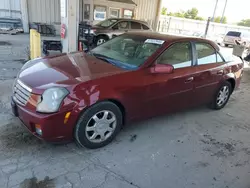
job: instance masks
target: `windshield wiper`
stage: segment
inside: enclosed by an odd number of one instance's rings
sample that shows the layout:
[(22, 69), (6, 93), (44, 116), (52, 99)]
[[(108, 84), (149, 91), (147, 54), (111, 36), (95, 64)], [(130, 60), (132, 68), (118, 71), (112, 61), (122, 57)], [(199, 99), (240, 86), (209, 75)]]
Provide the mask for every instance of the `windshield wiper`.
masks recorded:
[(108, 63), (113, 65), (114, 66), (125, 69), (136, 69), (137, 67), (133, 65), (128, 64), (115, 59), (109, 57), (101, 54), (90, 52), (89, 53), (89, 54), (95, 57)]
[(115, 66), (117, 64), (113, 63), (112, 59), (113, 60), (115, 59), (113, 59), (101, 54), (93, 53), (91, 52), (90, 54), (97, 58), (106, 62)]

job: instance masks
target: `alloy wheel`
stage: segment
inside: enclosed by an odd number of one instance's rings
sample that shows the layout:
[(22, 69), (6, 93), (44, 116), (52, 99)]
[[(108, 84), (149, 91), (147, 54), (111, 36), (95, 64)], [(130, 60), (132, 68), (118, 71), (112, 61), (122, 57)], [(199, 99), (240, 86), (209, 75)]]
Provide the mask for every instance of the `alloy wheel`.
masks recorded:
[(93, 143), (101, 143), (111, 137), (115, 130), (116, 129), (117, 121), (116, 117), (114, 113), (110, 111), (104, 110), (105, 111), (100, 111), (93, 115), (88, 122), (85, 130), (85, 134), (88, 140)]
[(216, 102), (219, 107), (224, 105), (227, 101), (230, 95), (230, 90), (228, 86), (223, 86), (225, 87), (222, 87), (218, 94)]

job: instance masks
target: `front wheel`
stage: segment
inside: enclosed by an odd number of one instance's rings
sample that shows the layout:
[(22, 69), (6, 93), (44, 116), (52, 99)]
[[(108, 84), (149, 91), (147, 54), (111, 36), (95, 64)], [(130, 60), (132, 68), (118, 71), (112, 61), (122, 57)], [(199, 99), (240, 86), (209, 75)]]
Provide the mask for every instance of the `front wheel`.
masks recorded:
[(232, 93), (232, 87), (231, 83), (230, 83), (226, 81), (218, 90), (215, 95), (213, 99), (213, 101), (211, 105), (212, 109), (219, 110), (225, 107), (225, 106), (228, 102), (228, 100), (229, 100)]
[(96, 40), (96, 46), (98, 46), (108, 41), (108, 37), (104, 36), (98, 36)]
[(110, 143), (115, 137), (119, 132), (122, 126), (123, 119), (122, 114), (118, 106), (111, 102), (101, 102), (91, 107), (85, 111), (79, 119), (76, 126), (75, 131), (75, 138), (78, 144), (85, 147), (90, 149), (94, 149), (102, 147)]

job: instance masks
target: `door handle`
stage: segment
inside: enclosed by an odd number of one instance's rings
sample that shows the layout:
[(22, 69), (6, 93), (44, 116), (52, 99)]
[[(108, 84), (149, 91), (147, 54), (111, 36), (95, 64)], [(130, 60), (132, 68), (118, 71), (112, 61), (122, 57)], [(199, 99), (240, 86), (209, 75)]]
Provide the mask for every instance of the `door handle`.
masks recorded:
[(191, 78), (187, 78), (185, 81), (185, 83), (189, 83), (193, 81), (194, 79), (194, 77), (189, 77)]
[(223, 75), (224, 74), (224, 70), (221, 70), (217, 72), (217, 75)]

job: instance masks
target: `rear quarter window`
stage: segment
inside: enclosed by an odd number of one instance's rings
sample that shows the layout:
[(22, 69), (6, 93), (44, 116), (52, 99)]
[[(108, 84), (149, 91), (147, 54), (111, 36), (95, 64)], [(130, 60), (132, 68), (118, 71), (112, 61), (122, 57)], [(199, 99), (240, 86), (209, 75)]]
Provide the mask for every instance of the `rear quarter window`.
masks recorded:
[(241, 32), (229, 31), (227, 34), (227, 36), (238, 37), (242, 36), (241, 35)]
[(142, 23), (143, 30), (148, 30), (151, 29), (147, 26), (143, 24)]

